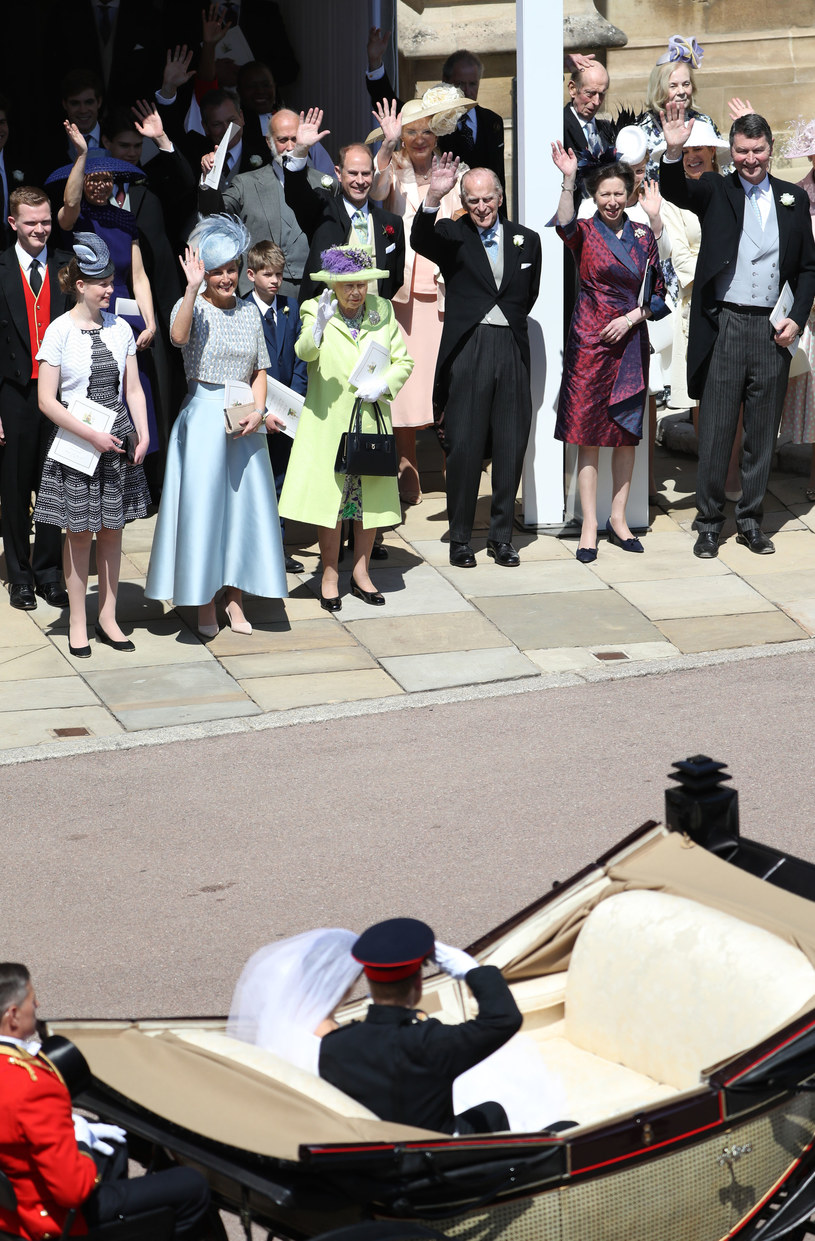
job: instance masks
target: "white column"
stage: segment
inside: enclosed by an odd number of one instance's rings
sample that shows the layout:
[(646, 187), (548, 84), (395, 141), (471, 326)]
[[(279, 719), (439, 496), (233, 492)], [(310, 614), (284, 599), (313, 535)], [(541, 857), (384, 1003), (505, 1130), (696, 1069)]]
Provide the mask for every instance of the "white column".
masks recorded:
[(553, 229), (544, 227), (557, 208), (561, 176), (551, 160), (551, 141), (562, 137), (563, 81), (563, 0), (516, 0), (517, 78), (517, 136), (518, 200), (516, 210), (519, 222), (539, 232), (542, 243), (542, 275), (540, 295), (529, 321), (532, 371), (533, 424), (522, 477), (523, 521), (529, 527), (561, 526), (564, 514), (563, 445), (553, 438), (556, 400), (561, 378), (563, 335), (563, 244)]

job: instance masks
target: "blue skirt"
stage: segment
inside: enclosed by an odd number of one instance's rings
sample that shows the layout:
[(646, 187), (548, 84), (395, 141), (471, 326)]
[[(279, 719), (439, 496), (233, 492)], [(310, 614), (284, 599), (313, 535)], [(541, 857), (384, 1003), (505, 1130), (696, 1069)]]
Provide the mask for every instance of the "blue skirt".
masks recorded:
[(282, 598), (287, 596), (286, 574), (274, 482), (265, 434), (232, 439), (224, 431), (224, 390), (221, 386), (192, 381), (169, 439), (164, 484), (144, 593), (150, 598), (171, 599), (176, 606), (200, 606), (208, 603), (222, 586), (233, 586), (256, 596)]

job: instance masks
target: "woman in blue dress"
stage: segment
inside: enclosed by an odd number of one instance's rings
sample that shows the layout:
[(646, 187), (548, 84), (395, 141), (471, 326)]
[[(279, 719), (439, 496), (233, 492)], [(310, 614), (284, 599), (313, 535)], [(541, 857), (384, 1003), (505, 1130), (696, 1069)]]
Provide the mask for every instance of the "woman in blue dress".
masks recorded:
[[(180, 260), (188, 284), (183, 298), (172, 308), (170, 338), (182, 353), (189, 391), (170, 435), (164, 484), (145, 589), (149, 598), (172, 599), (174, 605), (198, 606), (198, 631), (206, 638), (219, 633), (215, 594), (225, 585), (224, 608), (230, 628), (239, 633), (252, 633), (243, 611), (242, 591), (258, 596), (281, 598), (288, 594), (273, 475), (265, 439), (256, 433), (264, 421), (266, 431), (277, 432), (279, 424), (272, 415), (265, 416), (267, 352), (262, 322), (254, 306), (236, 297), (240, 259), (249, 246), (249, 234), (237, 216), (217, 215), (201, 220), (191, 234), (184, 258)], [(224, 427), (225, 381), (240, 380), (251, 385), (255, 409), (240, 421), (241, 434), (228, 436)]]

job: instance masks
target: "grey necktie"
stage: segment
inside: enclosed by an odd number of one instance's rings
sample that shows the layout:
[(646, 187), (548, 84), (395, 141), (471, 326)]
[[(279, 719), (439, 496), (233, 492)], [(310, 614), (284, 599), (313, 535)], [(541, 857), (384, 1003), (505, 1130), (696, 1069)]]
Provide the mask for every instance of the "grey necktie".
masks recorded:
[(482, 231), (482, 241), (491, 263), (494, 266), (497, 260), (497, 238), (496, 234), (497, 226), (493, 224), (492, 228)]
[(758, 199), (759, 193), (759, 186), (751, 186), (747, 196), (749, 202), (762, 230), (764, 226)]

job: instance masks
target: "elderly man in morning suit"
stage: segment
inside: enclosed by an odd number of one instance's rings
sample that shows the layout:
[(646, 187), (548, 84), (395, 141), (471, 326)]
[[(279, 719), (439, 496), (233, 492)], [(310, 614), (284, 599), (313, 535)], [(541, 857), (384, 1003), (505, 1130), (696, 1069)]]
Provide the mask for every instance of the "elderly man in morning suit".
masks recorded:
[[(724, 516), (726, 474), (742, 401), (744, 430), (741, 498), (736, 504), (737, 540), (756, 554), (771, 554), (776, 548), (761, 528), (762, 510), (792, 357), (787, 349), (805, 327), (815, 296), (815, 252), (807, 196), (801, 188), (767, 175), (774, 141), (766, 120), (752, 112), (735, 120), (730, 131), (731, 156), (736, 170), (725, 178), (710, 172), (695, 181), (685, 177), (682, 158), (691, 123), (685, 119), (683, 105), (669, 104), (662, 119), (667, 148), (661, 162), (660, 185), (664, 198), (699, 215), (702, 234), (691, 305), (688, 352), (688, 393), (700, 399), (695, 556), (716, 558)], [(786, 284), (793, 300), (774, 329), (768, 319)]]
[(484, 457), (492, 456), (492, 503), (486, 553), (500, 565), (513, 568), (521, 562), (511, 542), (515, 500), (531, 425), (530, 356), (527, 319), (538, 297), (541, 269), (541, 244), (537, 232), (498, 218), (503, 195), (497, 176), (489, 169), (473, 168), (462, 178), (460, 192), (466, 215), (456, 220), (435, 220), (442, 197), (455, 187), (458, 161), (447, 154), (434, 161), (423, 209), (415, 214), (411, 235), (413, 249), (438, 265), (446, 285), (445, 317), (436, 370), (433, 401), (437, 416), (443, 412), (447, 457), (447, 490), (451, 565), (472, 568), (476, 562), (470, 542)]

